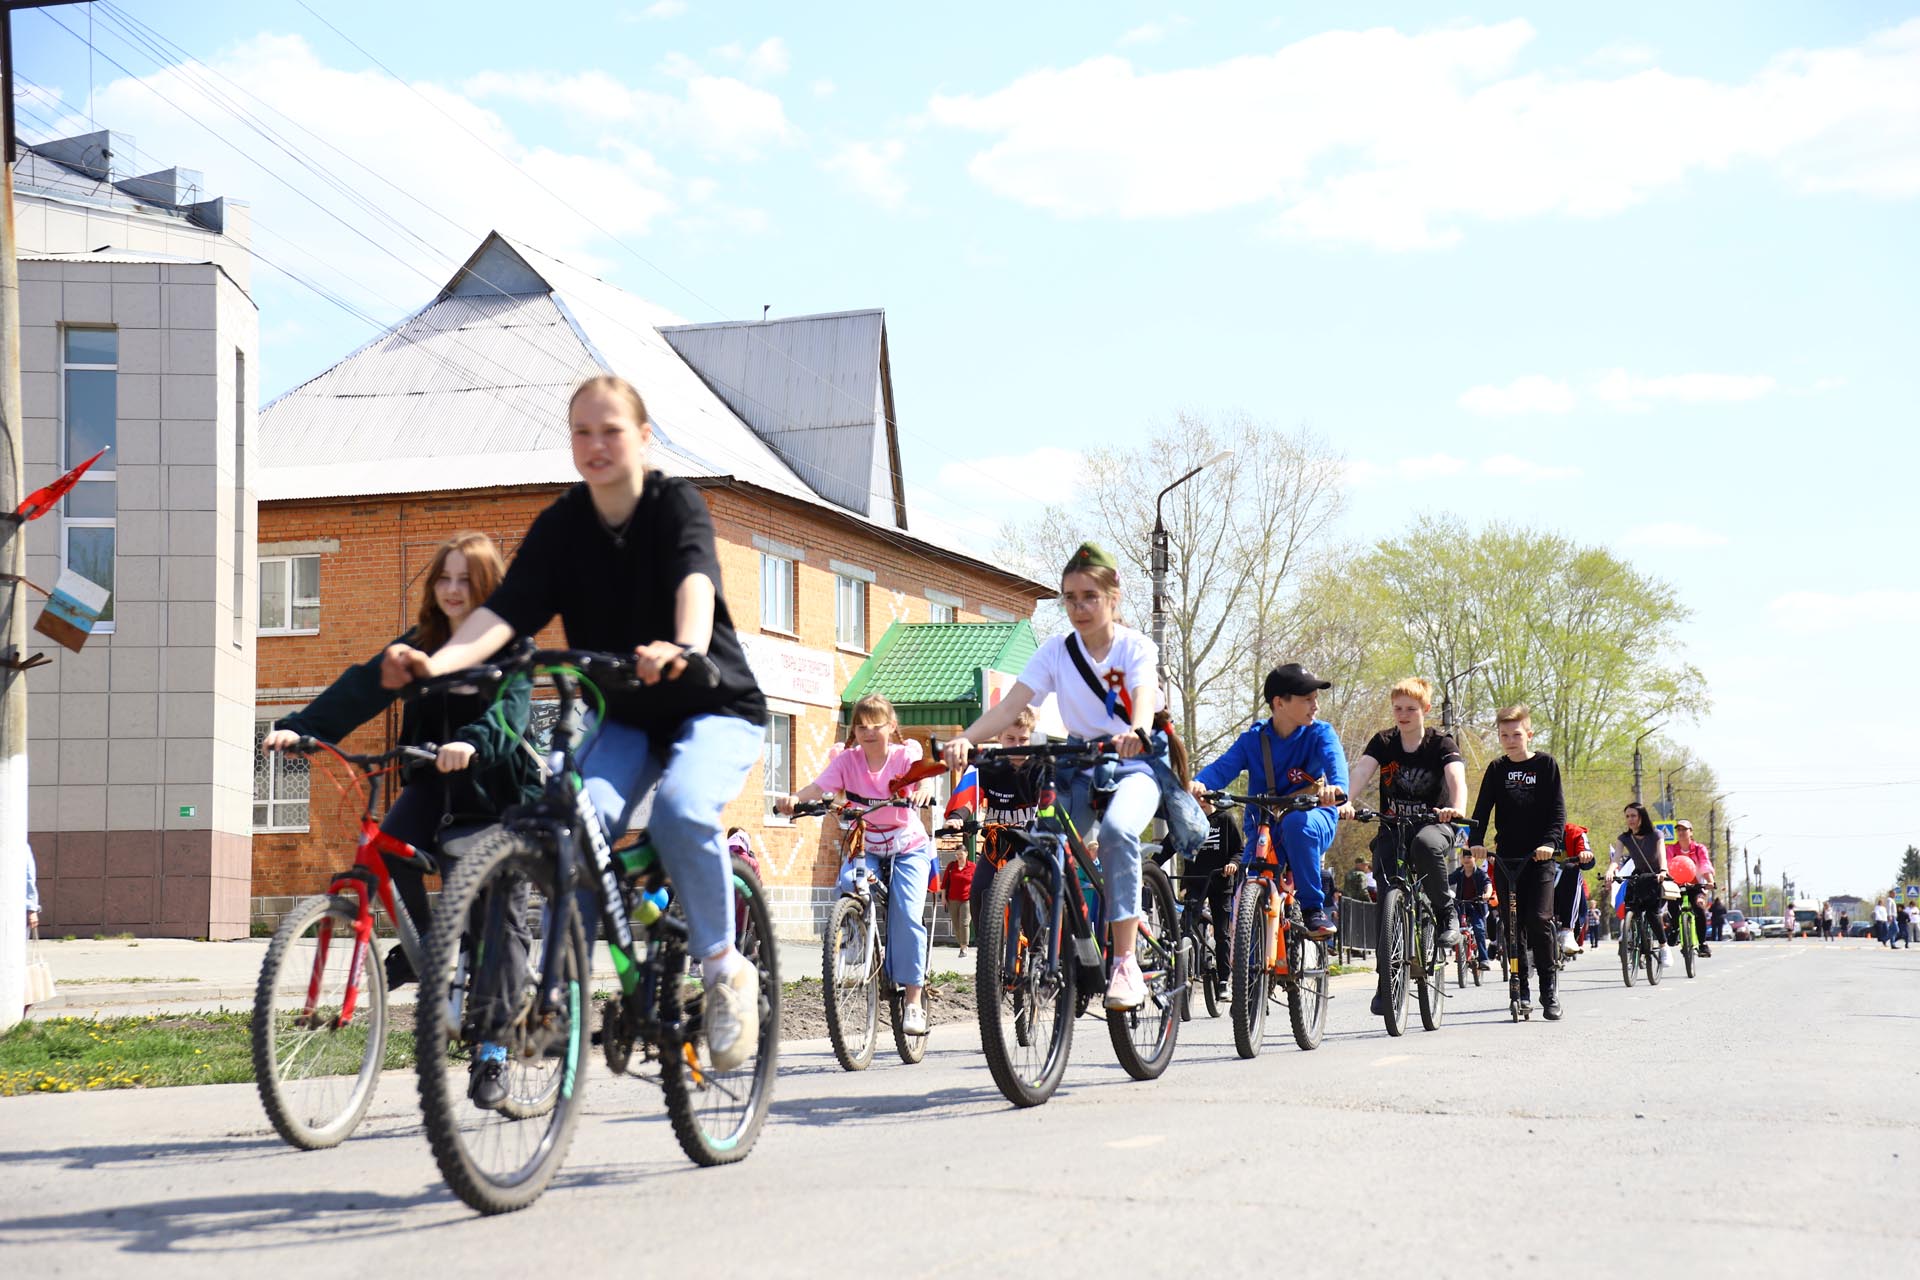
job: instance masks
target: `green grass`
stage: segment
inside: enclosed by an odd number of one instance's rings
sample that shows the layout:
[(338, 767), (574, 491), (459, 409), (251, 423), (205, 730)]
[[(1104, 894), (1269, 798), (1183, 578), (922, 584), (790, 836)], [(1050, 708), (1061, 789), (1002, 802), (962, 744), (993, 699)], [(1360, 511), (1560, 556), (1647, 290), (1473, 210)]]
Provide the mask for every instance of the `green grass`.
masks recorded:
[[(250, 1082), (254, 1079), (250, 1037), (251, 1014), (237, 1011), (116, 1018), (97, 1021), (73, 1017), (20, 1024), (0, 1036), (0, 1096), (105, 1089)], [(389, 1070), (412, 1065), (413, 1033), (390, 1026), (384, 1067)]]

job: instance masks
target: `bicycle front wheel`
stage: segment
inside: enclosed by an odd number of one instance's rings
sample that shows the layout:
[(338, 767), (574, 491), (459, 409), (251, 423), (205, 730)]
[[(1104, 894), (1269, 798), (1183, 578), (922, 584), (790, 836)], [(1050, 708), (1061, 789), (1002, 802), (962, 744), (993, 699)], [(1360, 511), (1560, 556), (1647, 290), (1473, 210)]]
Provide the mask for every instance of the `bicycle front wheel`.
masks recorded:
[(837, 899), (823, 938), (822, 971), (825, 984), (824, 1007), (829, 1037), (836, 1059), (846, 1071), (861, 1071), (871, 1063), (877, 1039), (880, 957), (878, 939), (873, 936), (873, 915), (869, 898), (847, 895)]
[[(460, 1199), (483, 1214), (522, 1209), (539, 1197), (563, 1162), (579, 1116), (587, 1022), (590, 1015), (589, 955), (584, 928), (571, 898), (559, 895), (552, 858), (536, 842), (520, 833), (498, 830), (481, 839), (457, 864), (436, 905), (416, 1007), (416, 1051), (424, 1125), (440, 1171)], [(541, 994), (544, 949), (561, 947), (555, 1002)]]
[(1619, 944), (1619, 954), (1624, 985), (1629, 988), (1635, 986), (1640, 947), (1639, 940), (1640, 921), (1636, 914), (1627, 919)]
[(1649, 920), (1643, 927), (1642, 933), (1643, 947), (1643, 969), (1649, 985), (1658, 985), (1663, 975), (1660, 960), (1661, 951), (1664, 943), (1664, 931), (1655, 927)]
[(1005, 1097), (1018, 1107), (1044, 1104), (1058, 1087), (1068, 1060), (1074, 1026), (1075, 968), (1063, 938), (1059, 964), (1050, 965), (1057, 905), (1050, 885), (1051, 867), (1041, 855), (1031, 854), (1008, 859), (992, 879), (982, 914), (976, 966), (976, 990), (983, 1049), (993, 1079)]
[(663, 1022), (672, 1025), (681, 1006), (687, 1008), (679, 1044), (662, 1045), (662, 1085), (674, 1133), (684, 1153), (699, 1166), (714, 1166), (741, 1161), (751, 1151), (768, 1113), (776, 1077), (780, 1030), (781, 989), (770, 909), (758, 877), (742, 857), (735, 856), (731, 862), (736, 910), (736, 948), (755, 972), (759, 1009), (759, 1032), (753, 1053), (729, 1071), (719, 1071), (712, 1067), (703, 1029), (704, 996), (692, 993), (699, 964), (682, 959), (679, 971), (669, 966), (662, 1010)]
[(385, 974), (370, 936), (355, 964), (357, 901), (344, 895), (308, 897), (283, 919), (268, 948), (256, 988), (251, 1034), (256, 1083), (263, 1105), (276, 1132), (291, 1145), (310, 1150), (336, 1146), (357, 1127), (374, 1097), (384, 1059), (388, 1032)]
[(1420, 964), (1417, 997), (1423, 1028), (1428, 1031), (1438, 1031), (1444, 1018), (1446, 993), (1444, 989), (1446, 954), (1439, 944), (1439, 929), (1430, 907), (1423, 899), (1418, 905), (1415, 934)]
[(1218, 962), (1217, 933), (1223, 926), (1217, 922), (1203, 921), (1196, 925), (1195, 938), (1196, 963), (1189, 968), (1189, 984), (1199, 983), (1204, 1005), (1209, 1018), (1218, 1018), (1220, 1014), (1220, 996), (1218, 985), (1221, 976)]
[(1268, 895), (1273, 892), (1271, 885), (1261, 877), (1248, 878), (1237, 895), (1231, 956), (1232, 1020), (1236, 1052), (1243, 1059), (1255, 1058), (1261, 1050), (1270, 988), (1269, 953), (1271, 924), (1267, 914)]
[(1395, 1037), (1403, 1036), (1407, 1028), (1406, 1007), (1410, 974), (1411, 938), (1405, 892), (1390, 886), (1382, 894), (1379, 908), (1383, 934), (1377, 961), (1386, 977), (1384, 1018), (1388, 1035)]
[(1108, 1028), (1117, 1059), (1130, 1076), (1137, 1080), (1152, 1080), (1163, 1074), (1174, 1055), (1180, 1023), (1179, 1006), (1185, 996), (1174, 994), (1187, 978), (1182, 959), (1180, 926), (1170, 880), (1162, 868), (1143, 859), (1141, 905), (1135, 952), (1147, 990), (1147, 999), (1137, 1010), (1106, 1010)]
[(1681, 926), (1682, 949), (1685, 974), (1690, 979), (1695, 978), (1697, 948), (1697, 930), (1690, 910), (1685, 910)]
[(1288, 929), (1286, 946), (1290, 976), (1287, 987), (1290, 1022), (1296, 1043), (1301, 1050), (1311, 1050), (1317, 1047), (1323, 1037), (1329, 997), (1329, 947), (1326, 940), (1307, 937), (1297, 912)]

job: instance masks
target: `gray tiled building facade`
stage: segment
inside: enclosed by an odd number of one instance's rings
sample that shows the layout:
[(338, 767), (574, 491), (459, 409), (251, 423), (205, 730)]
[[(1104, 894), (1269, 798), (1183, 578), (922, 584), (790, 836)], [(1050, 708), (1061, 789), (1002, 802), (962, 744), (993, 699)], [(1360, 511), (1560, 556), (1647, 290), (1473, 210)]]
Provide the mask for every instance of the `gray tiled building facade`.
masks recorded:
[(249, 460), (256, 456), (258, 316), (250, 292), (247, 207), (201, 197), (198, 175), (184, 169), (116, 178), (130, 140), (103, 132), (24, 149), (16, 168), (26, 485), (43, 486), (105, 443), (113, 448), (54, 513), (28, 526), (28, 578), (49, 588), (67, 568), (112, 589), (109, 610), (81, 653), (69, 653), (36, 634), (33, 649), (54, 659), (29, 674), (29, 831), (39, 864), (44, 931), (222, 938), (246, 934), (250, 891), (256, 514)]

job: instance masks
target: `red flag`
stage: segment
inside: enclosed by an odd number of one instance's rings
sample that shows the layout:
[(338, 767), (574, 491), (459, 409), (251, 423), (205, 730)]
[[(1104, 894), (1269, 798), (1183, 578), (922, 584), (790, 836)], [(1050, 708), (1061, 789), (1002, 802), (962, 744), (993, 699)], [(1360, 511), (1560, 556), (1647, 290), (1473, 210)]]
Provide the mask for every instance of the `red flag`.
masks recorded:
[(107, 450), (109, 446), (103, 448), (51, 484), (29, 494), (21, 503), (16, 513), (23, 521), (32, 521), (50, 512), (75, 484), (79, 479)]

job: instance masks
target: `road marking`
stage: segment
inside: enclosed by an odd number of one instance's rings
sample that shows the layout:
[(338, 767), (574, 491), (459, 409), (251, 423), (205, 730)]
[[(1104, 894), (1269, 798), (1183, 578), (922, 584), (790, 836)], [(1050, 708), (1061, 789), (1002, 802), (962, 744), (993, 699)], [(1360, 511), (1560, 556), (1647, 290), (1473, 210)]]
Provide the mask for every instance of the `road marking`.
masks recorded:
[(1412, 1055), (1399, 1054), (1390, 1055), (1374, 1060), (1370, 1065), (1374, 1067), (1387, 1066), (1410, 1060)]
[(1122, 1150), (1140, 1149), (1156, 1145), (1165, 1141), (1164, 1135), (1138, 1135), (1133, 1137), (1112, 1141), (1105, 1144), (1109, 1149)]

